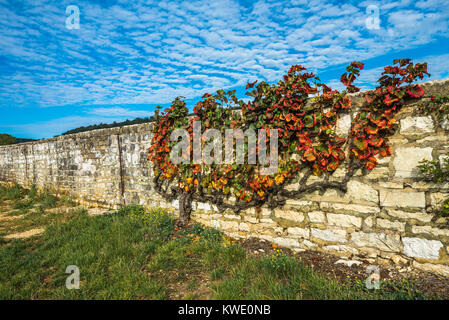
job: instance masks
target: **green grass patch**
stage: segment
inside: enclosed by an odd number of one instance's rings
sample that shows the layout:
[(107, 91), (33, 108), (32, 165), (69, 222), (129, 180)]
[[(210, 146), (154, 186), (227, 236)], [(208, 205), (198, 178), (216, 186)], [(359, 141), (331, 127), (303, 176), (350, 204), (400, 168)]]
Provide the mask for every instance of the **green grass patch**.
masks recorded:
[[(193, 224), (187, 229), (178, 230), (175, 226), (173, 217), (161, 209), (147, 210), (139, 206), (127, 206), (115, 213), (101, 216), (89, 216), (85, 210), (75, 210), (68, 216), (48, 216), (46, 232), (30, 239), (7, 241), (0, 238), (0, 299), (168, 299), (172, 298), (193, 299), (408, 299), (423, 299), (427, 297), (418, 292), (412, 282), (391, 283), (382, 281), (380, 290), (368, 290), (362, 280), (341, 282), (317, 273), (294, 256), (278, 254), (257, 257), (248, 254), (241, 245), (232, 241), (217, 230)], [(81, 289), (68, 290), (64, 284), (68, 276), (65, 272), (68, 265), (76, 265), (80, 271)], [(23, 218), (21, 223), (40, 224), (44, 221), (26, 222), (41, 219), (35, 211)], [(16, 190), (8, 194), (15, 198)]]
[[(72, 212), (76, 210), (74, 207), (74, 202), (68, 197), (59, 198), (44, 189), (39, 191), (34, 187), (28, 189), (22, 188), (19, 184), (11, 185), (0, 184), (0, 213), (8, 217), (18, 218), (16, 219), (2, 220), (2, 228), (0, 230), (0, 236), (4, 236), (8, 234), (21, 232), (37, 228), (43, 228), (51, 224), (56, 221), (67, 221), (72, 216)], [(55, 210), (50, 209), (58, 208), (64, 208), (64, 213), (60, 213)]]

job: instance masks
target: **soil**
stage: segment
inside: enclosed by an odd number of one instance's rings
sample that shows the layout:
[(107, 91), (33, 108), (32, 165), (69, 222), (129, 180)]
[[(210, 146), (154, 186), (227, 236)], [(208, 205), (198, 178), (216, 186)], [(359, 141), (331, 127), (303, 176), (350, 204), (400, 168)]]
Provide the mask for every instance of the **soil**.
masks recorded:
[[(183, 274), (179, 274), (175, 271), (170, 271), (168, 272), (161, 270), (161, 273), (164, 273), (164, 277), (171, 279), (169, 288), (170, 290), (169, 299), (180, 300), (193, 300), (191, 299), (207, 300), (211, 298), (212, 294), (210, 287), (211, 281), (208, 274), (203, 272), (196, 272)], [(189, 288), (189, 283), (193, 283), (194, 281), (195, 285), (193, 288)]]
[[(338, 260), (349, 260), (335, 255), (316, 251), (308, 250), (300, 252), (295, 252), (291, 249), (274, 246), (285, 254), (289, 255), (293, 255), (298, 258), (317, 272), (340, 281), (347, 281), (347, 279), (358, 280), (367, 278), (368, 274), (366, 273), (367, 267), (373, 264), (365, 260), (358, 260), (361, 264), (349, 266), (341, 263), (335, 264)], [(404, 266), (400, 267), (393, 264), (379, 264), (381, 282), (382, 281), (398, 282), (407, 279), (412, 280), (419, 292), (427, 294), (430, 298), (436, 298), (449, 299), (449, 278), (431, 273)], [(269, 255), (273, 253), (273, 244), (266, 240), (255, 238), (248, 238), (250, 239), (237, 241), (252, 255)]]

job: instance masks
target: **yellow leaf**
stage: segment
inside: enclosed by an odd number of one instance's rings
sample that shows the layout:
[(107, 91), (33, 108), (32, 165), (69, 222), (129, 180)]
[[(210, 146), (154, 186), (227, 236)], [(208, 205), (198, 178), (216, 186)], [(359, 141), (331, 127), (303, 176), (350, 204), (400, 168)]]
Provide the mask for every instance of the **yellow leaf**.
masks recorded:
[(282, 175), (277, 175), (275, 179), (276, 184), (280, 185), (281, 184), (284, 182), (284, 176)]

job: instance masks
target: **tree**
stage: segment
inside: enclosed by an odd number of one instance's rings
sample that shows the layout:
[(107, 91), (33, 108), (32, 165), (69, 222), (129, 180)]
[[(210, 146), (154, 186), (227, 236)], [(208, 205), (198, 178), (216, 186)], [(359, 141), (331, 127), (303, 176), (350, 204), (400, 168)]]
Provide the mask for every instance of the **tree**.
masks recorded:
[(7, 145), (21, 143), (25, 142), (34, 141), (33, 139), (29, 139), (17, 138), (8, 134), (0, 134), (0, 145)]
[(8, 134), (0, 134), (0, 145), (6, 145), (13, 144), (17, 143), (17, 142), (16, 138)]
[(106, 124), (102, 123), (94, 125), (84, 126), (69, 130), (61, 134), (65, 135), (77, 133), (91, 131), (93, 130), (109, 128), (118, 127), (136, 124), (146, 123), (154, 121), (154, 120), (152, 116), (151, 117), (139, 118), (137, 118), (133, 120), (128, 120), (121, 122), (117, 122), (115, 121), (111, 124)]

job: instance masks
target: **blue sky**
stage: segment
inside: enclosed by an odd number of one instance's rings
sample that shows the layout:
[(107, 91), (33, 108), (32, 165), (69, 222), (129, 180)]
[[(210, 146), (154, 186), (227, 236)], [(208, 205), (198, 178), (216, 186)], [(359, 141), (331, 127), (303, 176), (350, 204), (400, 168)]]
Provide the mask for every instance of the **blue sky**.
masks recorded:
[[(164, 1), (82, 1), (0, 0), (0, 131), (26, 138), (47, 138), (82, 125), (118, 121), (151, 115), (156, 104), (167, 105), (177, 96), (185, 96), (190, 107), (206, 92), (214, 92), (218, 89), (236, 89), (240, 98), (244, 98), (244, 84), (257, 79), (276, 83), (292, 64), (302, 64), (318, 74), (322, 80), (339, 89), (338, 80), (346, 65), (354, 60), (366, 62), (358, 84), (363, 88), (372, 88), (383, 67), (396, 58), (408, 58), (428, 62), (432, 80), (449, 77), (449, 7), (446, 1), (423, 0), (419, 1), (278, 1), (264, 0), (254, 1), (214, 0)], [(80, 11), (80, 29), (66, 29), (67, 5), (76, 5)], [(368, 28), (366, 22), (368, 5), (379, 7), (379, 29)]]

